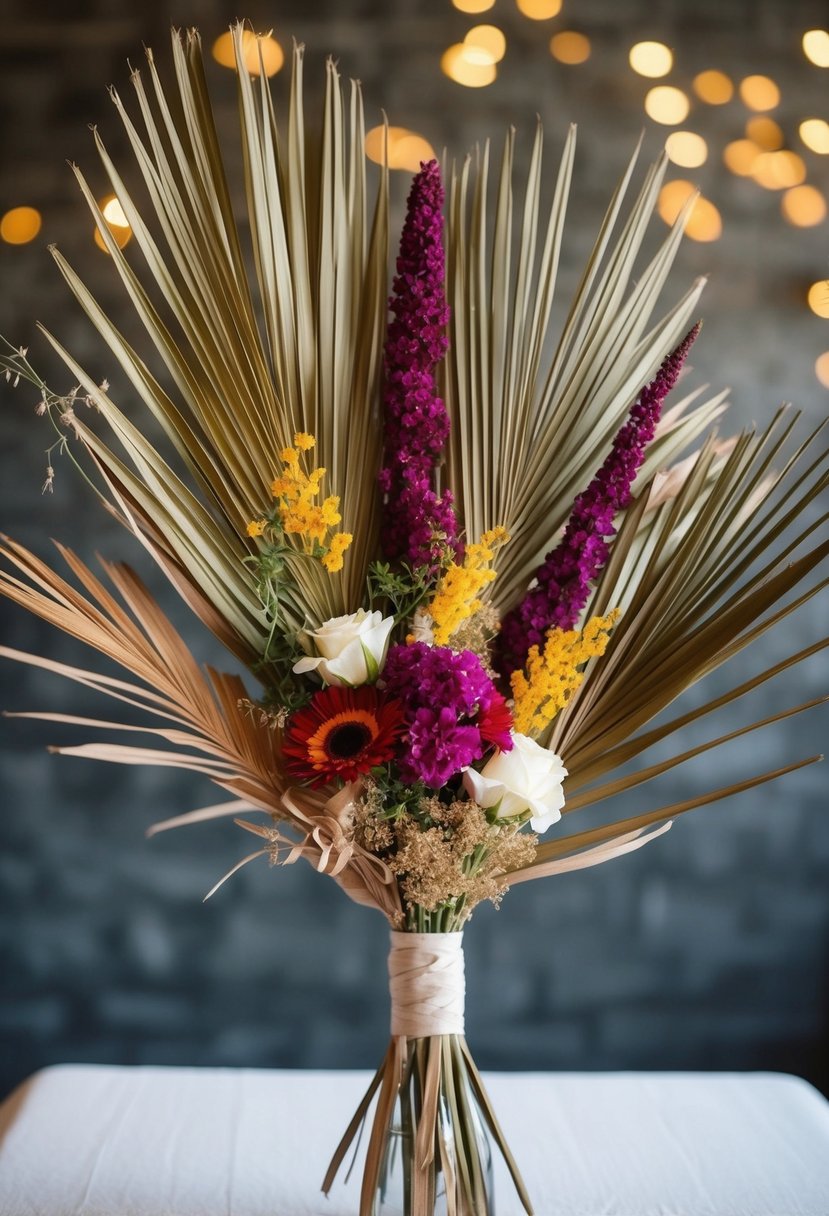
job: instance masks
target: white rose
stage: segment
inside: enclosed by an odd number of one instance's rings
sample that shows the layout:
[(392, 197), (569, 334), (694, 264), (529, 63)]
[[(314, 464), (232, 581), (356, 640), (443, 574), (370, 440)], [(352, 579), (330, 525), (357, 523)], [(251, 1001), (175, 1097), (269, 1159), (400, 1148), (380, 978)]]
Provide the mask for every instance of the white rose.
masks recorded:
[(543, 832), (561, 818), (561, 809), (565, 801), (562, 784), (567, 772), (559, 756), (539, 745), (529, 737), (513, 732), (513, 749), (508, 752), (497, 751), (480, 772), (468, 767), (464, 772), (463, 783), (468, 794), (483, 808), (497, 807), (496, 818), (510, 818), (531, 811), (531, 827), (537, 832)]
[(316, 672), (326, 684), (354, 686), (376, 681), (385, 662), (390, 633), (395, 623), (393, 617), (383, 617), (380, 611), (368, 613), (361, 608), (356, 613), (333, 618), (325, 622), (318, 631), (301, 632), (298, 639), (309, 656), (298, 661), (292, 669), (296, 673)]

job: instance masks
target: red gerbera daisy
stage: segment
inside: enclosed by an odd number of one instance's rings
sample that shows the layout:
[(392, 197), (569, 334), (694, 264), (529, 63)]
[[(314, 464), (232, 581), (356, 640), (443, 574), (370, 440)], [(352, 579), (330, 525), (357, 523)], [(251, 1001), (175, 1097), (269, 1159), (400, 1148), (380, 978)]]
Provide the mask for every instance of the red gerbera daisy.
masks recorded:
[(331, 686), (316, 693), (307, 706), (293, 714), (288, 723), (283, 743), (287, 771), (298, 778), (319, 787), (338, 779), (347, 783), (392, 757), (395, 743), (403, 727), (402, 709), (397, 701), (383, 699), (373, 684), (355, 687)]

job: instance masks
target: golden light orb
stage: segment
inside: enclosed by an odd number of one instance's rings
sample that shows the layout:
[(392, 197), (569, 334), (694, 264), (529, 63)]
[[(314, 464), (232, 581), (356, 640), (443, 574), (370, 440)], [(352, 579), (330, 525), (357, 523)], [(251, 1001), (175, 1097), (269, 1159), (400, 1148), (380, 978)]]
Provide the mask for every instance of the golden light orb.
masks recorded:
[(646, 112), (651, 119), (663, 125), (676, 125), (684, 121), (689, 112), (690, 104), (687, 95), (681, 90), (672, 86), (656, 86), (647, 93), (644, 104)]
[(558, 15), (562, 7), (562, 0), (516, 0), (517, 8), (522, 15), (532, 20), (548, 20)]
[(756, 161), (763, 151), (750, 139), (741, 139), (728, 143), (723, 152), (723, 160), (729, 170), (736, 175), (748, 177), (752, 175)]
[(494, 25), (478, 25), (469, 30), (464, 39), (464, 58), (470, 63), (476, 65), (489, 65), (499, 63), (503, 58), (506, 51), (506, 38), (502, 31)]
[[(284, 53), (280, 45), (271, 34), (257, 35), (252, 30), (243, 30), (242, 35), (242, 45), (244, 66), (251, 75), (258, 75), (263, 66), (266, 75), (271, 76), (277, 73), (284, 64)], [(236, 64), (233, 36), (230, 30), (217, 38), (212, 45), (212, 55), (215, 61), (222, 66), (235, 70)]]
[(761, 152), (754, 163), (751, 175), (757, 183), (766, 189), (772, 190), (785, 189), (799, 185), (806, 180), (806, 167), (801, 157), (790, 151), (777, 151), (775, 152)]
[(824, 29), (812, 29), (803, 34), (802, 43), (805, 56), (815, 65), (821, 67), (829, 67), (829, 32)]
[(378, 164), (383, 164), (385, 142), (387, 137), (388, 159), (388, 169), (403, 170), (412, 173), (419, 171), (421, 161), (434, 160), (434, 151), (430, 143), (423, 137), (405, 127), (393, 126), (386, 128), (381, 124), (367, 131), (364, 142), (364, 150), (368, 159)]
[(689, 198), (696, 193), (697, 189), (692, 182), (682, 179), (676, 179), (666, 183), (661, 189), (657, 201), (657, 212), (667, 225), (673, 225)]
[(699, 167), (706, 161), (708, 154), (708, 148), (705, 139), (696, 133), (688, 131), (674, 131), (668, 137), (664, 146), (669, 158), (677, 166), (692, 168)]
[[(715, 205), (702, 196), (698, 196), (686, 218), (684, 232), (687, 237), (698, 242), (709, 242), (718, 239), (722, 232), (722, 222), (720, 214)], [(660, 192), (657, 203), (657, 212), (667, 225), (673, 225), (687, 203), (696, 193), (696, 188), (690, 181), (678, 179), (665, 184)]]
[(746, 136), (761, 148), (770, 151), (776, 151), (782, 148), (784, 143), (783, 131), (777, 122), (766, 116), (758, 116), (749, 120), (746, 125)]
[(656, 78), (668, 75), (673, 65), (673, 54), (669, 47), (662, 43), (654, 41), (643, 41), (632, 46), (629, 53), (629, 62), (632, 69), (640, 75), (651, 78)]
[(494, 7), (495, 0), (452, 0), (454, 7), (461, 12), (468, 14), (479, 14), (485, 12)]
[(758, 111), (766, 111), (776, 108), (780, 101), (780, 91), (776, 83), (769, 77), (762, 75), (750, 75), (741, 81), (739, 87), (740, 96), (746, 106), (750, 109)]
[(829, 154), (829, 123), (822, 119), (816, 118), (809, 118), (800, 123), (799, 130), (801, 140), (811, 151), (824, 155)]
[(712, 105), (722, 105), (730, 101), (733, 96), (734, 90), (733, 81), (724, 73), (713, 68), (702, 72), (695, 76), (692, 87), (699, 98), (706, 103)]
[(577, 65), (583, 63), (591, 56), (591, 46), (589, 38), (585, 35), (575, 31), (569, 30), (559, 32), (551, 38), (549, 46), (550, 52), (555, 59), (562, 63), (570, 65)]
[(465, 87), (474, 88), (487, 87), (497, 78), (497, 68), (494, 63), (482, 64), (471, 63), (465, 56), (466, 48), (464, 43), (458, 43), (449, 47), (441, 57), (441, 69), (448, 78)]
[(110, 195), (101, 201), (100, 205), (103, 216), (110, 228), (114, 227), (127, 228), (131, 227), (121, 204), (115, 195)]
[(21, 245), (31, 242), (38, 234), (42, 225), (42, 217), (38, 210), (30, 206), (23, 205), (7, 210), (0, 220), (0, 238), (8, 244)]
[(812, 312), (822, 318), (829, 318), (829, 281), (824, 279), (811, 285), (807, 294), (807, 299), (808, 305)]
[(685, 236), (692, 240), (704, 243), (718, 240), (722, 233), (722, 220), (719, 210), (710, 200), (700, 196), (692, 210), (685, 227)]
[(815, 363), (815, 373), (818, 380), (823, 386), (829, 388), (829, 351), (819, 355)]
[[(124, 248), (129, 242), (132, 236), (132, 229), (128, 226), (116, 225), (107, 223), (107, 226), (115, 242), (119, 248)], [(104, 252), (109, 254), (109, 250), (99, 229), (96, 226), (93, 230), (93, 238), (96, 245)]]
[(781, 199), (781, 210), (784, 217), (791, 225), (798, 227), (812, 227), (818, 225), (825, 219), (827, 212), (827, 205), (824, 195), (816, 187), (804, 184), (788, 189)]

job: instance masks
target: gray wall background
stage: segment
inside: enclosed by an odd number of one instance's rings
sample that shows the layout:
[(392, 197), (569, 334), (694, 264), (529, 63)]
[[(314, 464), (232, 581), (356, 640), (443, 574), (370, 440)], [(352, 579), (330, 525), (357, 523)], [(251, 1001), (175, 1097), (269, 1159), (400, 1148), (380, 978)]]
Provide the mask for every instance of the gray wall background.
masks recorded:
[[(249, 844), (231, 823), (144, 840), (152, 821), (208, 802), (211, 790), (172, 770), (118, 769), (46, 755), (45, 744), (75, 738), (67, 729), (9, 720), (0, 724), (0, 934), (3, 986), (0, 1091), (37, 1068), (58, 1061), (271, 1066), (371, 1066), (380, 1060), (386, 1032), (385, 926), (307, 868), (248, 867), (205, 906), (200, 898)], [(500, 912), (479, 908), (468, 933), (468, 1036), (481, 1066), (501, 1068), (755, 1068), (792, 1070), (829, 1089), (829, 992), (827, 988), (829, 821), (825, 768), (816, 766), (732, 802), (697, 811), (652, 848), (607, 867), (515, 889)], [(798, 50), (801, 31), (826, 21), (826, 5), (805, 0), (581, 0), (552, 22), (529, 22), (503, 0), (485, 18), (504, 27), (510, 47), (497, 84), (481, 91), (463, 90), (440, 75), (439, 53), (472, 23), (443, 0), (286, 0), (277, 7), (250, 0), (244, 12), (287, 44), (292, 34), (308, 43), (308, 91), (318, 88), (325, 52), (336, 52), (344, 75), (362, 79), (370, 125), (381, 113), (459, 154), (477, 140), (515, 123), (528, 143), (538, 111), (549, 135), (551, 171), (568, 122), (580, 123), (580, 149), (562, 274), (563, 298), (574, 288), (611, 190), (644, 123), (647, 154), (655, 155), (666, 133), (643, 119), (644, 80), (626, 68), (627, 47), (641, 37), (660, 37), (677, 51), (671, 82), (687, 87), (696, 71), (717, 66), (736, 78), (764, 71), (782, 86), (779, 120), (794, 148), (800, 118), (829, 115), (829, 72), (808, 65)], [(67, 384), (34, 332), (40, 318), (97, 371), (115, 379), (52, 266), (45, 244), (55, 240), (121, 320), (123, 301), (104, 258), (91, 244), (89, 220), (64, 160), (77, 159), (103, 190), (86, 125), (98, 121), (114, 154), (124, 145), (104, 88), (112, 81), (128, 94), (126, 59), (139, 63), (143, 41), (166, 63), (168, 25), (198, 23), (208, 45), (238, 11), (221, 0), (124, 6), (114, 0), (77, 2), (70, 17), (56, 0), (2, 0), (0, 210), (27, 201), (45, 213), (44, 233), (32, 246), (0, 246), (0, 332), (24, 344), (57, 385)], [(693, 176), (723, 212), (724, 237), (713, 245), (685, 244), (673, 277), (674, 295), (696, 274), (711, 273), (702, 311), (707, 324), (694, 352), (694, 382), (733, 386), (730, 428), (766, 420), (781, 401), (792, 400), (813, 422), (826, 415), (827, 395), (813, 376), (814, 358), (829, 347), (829, 326), (804, 307), (807, 284), (829, 272), (827, 227), (793, 230), (780, 218), (778, 197), (726, 172), (719, 157), (726, 142), (741, 135), (748, 114), (737, 100), (719, 109), (697, 105), (687, 125), (708, 137), (712, 156)], [(53, 496), (40, 497), (47, 433), (28, 390), (2, 387), (0, 528), (46, 555), (51, 535), (83, 553), (126, 558), (142, 568), (202, 659), (223, 660), (148, 568), (136, 546), (110, 523), (63, 460)], [(824, 749), (827, 716), (816, 712), (675, 773), (622, 808), (631, 812)], [(0, 671), (3, 707), (100, 714), (105, 708), (77, 687), (8, 663)], [(2, 602), (0, 624), (5, 644), (82, 663), (80, 650)], [(825, 692), (827, 665), (817, 662), (755, 695), (739, 721)], [(731, 667), (729, 683), (790, 651), (820, 631), (825, 601)], [(590, 34), (594, 56), (583, 68), (557, 66), (545, 50), (551, 32), (572, 26)], [(233, 148), (235, 109), (231, 74), (210, 68), (222, 129)], [(806, 153), (811, 182), (828, 189), (826, 159)], [(399, 214), (408, 180), (398, 174), (394, 186)], [(711, 723), (683, 740), (689, 745), (721, 723)]]

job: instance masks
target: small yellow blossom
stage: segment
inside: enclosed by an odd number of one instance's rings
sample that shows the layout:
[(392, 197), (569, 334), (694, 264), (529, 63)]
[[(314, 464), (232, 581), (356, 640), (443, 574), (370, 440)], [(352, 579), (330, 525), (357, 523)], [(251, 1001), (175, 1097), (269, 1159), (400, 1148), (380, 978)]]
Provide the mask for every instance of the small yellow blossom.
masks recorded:
[[(342, 568), (344, 552), (351, 540), (351, 535), (335, 534), (329, 537), (329, 532), (342, 522), (339, 497), (335, 495), (327, 496), (322, 502), (318, 501), (326, 469), (319, 467), (306, 472), (301, 463), (302, 454), (314, 448), (316, 443), (314, 436), (304, 432), (294, 434), (294, 446), (283, 448), (279, 454), (283, 466), (271, 483), (271, 490), (275, 501), (282, 533), (299, 538), (303, 552), (322, 560), (326, 569), (332, 572)], [(262, 535), (267, 521), (254, 521), (248, 528), (249, 535)]]
[(511, 683), (514, 700), (513, 716), (516, 733), (538, 736), (566, 704), (583, 680), (583, 667), (589, 659), (603, 655), (609, 642), (609, 633), (621, 613), (617, 608), (604, 617), (597, 616), (590, 619), (582, 631), (555, 628), (548, 631), (543, 653), (537, 645), (530, 649), (525, 670), (512, 672)]
[(428, 611), (434, 623), (434, 640), (437, 645), (444, 646), (461, 624), (481, 609), (482, 605), (479, 595), (483, 588), (495, 579), (497, 573), (488, 566), (497, 550), (509, 540), (509, 535), (501, 525), (483, 533), (479, 542), (467, 546), (462, 565), (452, 563), (442, 577)]
[(348, 533), (336, 533), (330, 540), (328, 551), (322, 558), (322, 564), (329, 573), (338, 572), (343, 566), (343, 554), (350, 545), (353, 539), (353, 535)]
[(250, 521), (247, 525), (246, 532), (249, 537), (258, 537), (262, 536), (267, 525), (264, 519)]

